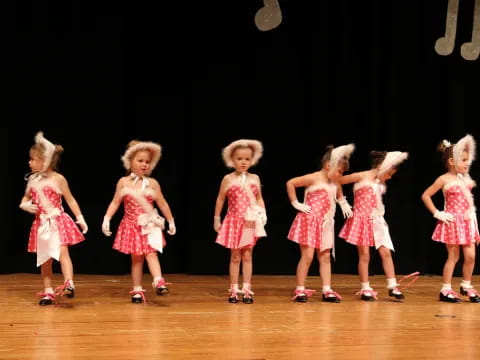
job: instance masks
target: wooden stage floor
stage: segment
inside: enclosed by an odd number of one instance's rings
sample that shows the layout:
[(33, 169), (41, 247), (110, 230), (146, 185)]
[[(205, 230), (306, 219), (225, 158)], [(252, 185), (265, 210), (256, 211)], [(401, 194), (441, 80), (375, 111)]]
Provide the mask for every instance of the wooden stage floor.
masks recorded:
[[(358, 289), (358, 277), (353, 275), (333, 275), (334, 289), (344, 297), (341, 304), (323, 303), (318, 291), (307, 304), (299, 304), (291, 301), (295, 280), (294, 276), (274, 276), (254, 275), (255, 304), (228, 304), (227, 299), (228, 277), (175, 274), (168, 274), (165, 279), (172, 283), (170, 295), (156, 297), (150, 286), (150, 276), (145, 274), (144, 285), (147, 289), (147, 304), (131, 304), (130, 299), (130, 276), (76, 275), (76, 298), (61, 297), (57, 305), (40, 307), (35, 293), (41, 289), (40, 274), (12, 274), (0, 276), (0, 359), (116, 359), (237, 359), (241, 360), (280, 359), (480, 359), (480, 305), (467, 302), (452, 304), (438, 302), (438, 295), (441, 279), (437, 276), (421, 276), (405, 293), (407, 299), (399, 303), (388, 298), (383, 275), (371, 277), (371, 284), (379, 291), (378, 302), (362, 302), (354, 294)], [(319, 277), (310, 277), (308, 287), (320, 290)], [(475, 276), (473, 283), (480, 287), (480, 276)], [(456, 292), (461, 279), (455, 278), (454, 284)], [(60, 274), (56, 274), (56, 286), (61, 284)]]

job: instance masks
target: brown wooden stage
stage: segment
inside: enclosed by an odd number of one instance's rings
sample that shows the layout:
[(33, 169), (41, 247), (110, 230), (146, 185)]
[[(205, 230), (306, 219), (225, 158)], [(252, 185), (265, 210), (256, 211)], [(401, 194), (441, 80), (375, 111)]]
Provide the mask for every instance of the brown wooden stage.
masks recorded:
[[(480, 359), (480, 305), (467, 302), (452, 304), (438, 302), (438, 295), (441, 278), (422, 276), (405, 292), (406, 300), (399, 302), (388, 299), (383, 275), (371, 277), (371, 283), (379, 293), (377, 302), (362, 302), (354, 294), (358, 289), (358, 277), (353, 275), (333, 275), (334, 289), (344, 297), (341, 304), (322, 303), (319, 290), (306, 305), (291, 302), (295, 280), (294, 276), (274, 276), (254, 275), (255, 304), (249, 305), (241, 303), (231, 305), (227, 301), (228, 276), (169, 274), (165, 277), (170, 283), (171, 294), (157, 297), (149, 286), (150, 276), (145, 274), (144, 285), (147, 289), (147, 304), (131, 304), (130, 299), (130, 276), (76, 275), (76, 298), (61, 297), (57, 305), (40, 307), (35, 293), (41, 289), (40, 275), (33, 274), (0, 275), (0, 312), (1, 316), (0, 359), (237, 359), (241, 360), (266, 359)], [(321, 290), (319, 277), (310, 277), (308, 287)], [(480, 288), (480, 277), (476, 276), (472, 282)], [(454, 284), (456, 292), (461, 279), (455, 278)], [(62, 282), (60, 275), (56, 274), (56, 286)]]

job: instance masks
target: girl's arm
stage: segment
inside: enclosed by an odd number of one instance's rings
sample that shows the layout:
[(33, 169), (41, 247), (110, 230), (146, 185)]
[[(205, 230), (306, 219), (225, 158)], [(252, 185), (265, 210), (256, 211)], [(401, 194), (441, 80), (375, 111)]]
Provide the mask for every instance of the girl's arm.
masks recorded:
[(225, 202), (226, 194), (228, 187), (228, 175), (226, 175), (222, 180), (217, 197), (215, 206), (214, 215), (214, 224), (213, 226), (215, 231), (218, 232), (221, 226), (221, 213)]
[(20, 205), (19, 204), (20, 209), (21, 209), (32, 214), (36, 214), (38, 210), (38, 206), (32, 203), (31, 198), (31, 197), (28, 193), (24, 193), (26, 194), (22, 197)]
[(55, 177), (58, 183), (63, 196), (70, 209), (75, 216), (76, 222), (82, 230), (83, 235), (88, 231), (88, 227), (82, 214), (79, 206), (76, 200), (73, 196), (69, 188), (68, 183), (65, 177), (57, 173)]
[(431, 198), (431, 197), (439, 191), (445, 185), (445, 181), (443, 177), (441, 175), (440, 177), (436, 179), (434, 183), (427, 188), (421, 196), (421, 198), (423, 202), (426, 207), (431, 213), (435, 215), (438, 211), (438, 210), (435, 206)]
[(298, 187), (307, 187), (313, 184), (316, 178), (316, 173), (311, 173), (313, 174), (308, 174), (303, 176), (291, 178), (291, 179), (287, 181), (286, 185), (286, 189), (288, 197), (291, 203), (298, 202), (296, 191), (297, 186)]
[(161, 190), (160, 184), (154, 179), (151, 179), (152, 184), (156, 194), (155, 201), (157, 205), (161, 212), (169, 223), (173, 222), (174, 220), (171, 210)]
[(363, 178), (365, 174), (365, 171), (361, 172), (358, 172), (343, 176), (338, 180), (338, 184), (342, 185), (345, 184), (360, 182)]
[(121, 194), (121, 190), (123, 187), (125, 180), (123, 177), (117, 183), (115, 192), (112, 200), (108, 207), (103, 219), (102, 226), (102, 231), (106, 236), (110, 236), (112, 233), (110, 230), (110, 221), (118, 209), (121, 203), (122, 199)]
[(255, 179), (258, 185), (258, 193), (256, 197), (257, 203), (259, 205), (263, 208), (265, 208), (265, 205), (263, 197), (261, 190), (261, 184), (260, 179), (257, 174)]
[(76, 200), (73, 196), (69, 188), (68, 183), (66, 179), (63, 175), (57, 173), (56, 178), (58, 184), (64, 198), (70, 209), (77, 219), (82, 215), (80, 208)]
[(222, 180), (217, 197), (215, 207), (214, 213), (214, 217), (220, 217), (224, 205), (228, 183), (228, 175), (226, 175)]
[(121, 190), (123, 187), (124, 183), (124, 179), (122, 177), (117, 183), (115, 192), (112, 200), (108, 207), (104, 217), (109, 219), (109, 220), (114, 216), (120, 205), (122, 200), (122, 198), (120, 194)]
[(175, 235), (176, 231), (176, 227), (172, 213), (170, 208), (167, 202), (162, 193), (160, 185), (155, 179), (151, 179), (151, 181), (156, 194), (155, 201), (161, 212), (167, 220), (168, 224), (168, 228), (167, 233), (171, 235)]

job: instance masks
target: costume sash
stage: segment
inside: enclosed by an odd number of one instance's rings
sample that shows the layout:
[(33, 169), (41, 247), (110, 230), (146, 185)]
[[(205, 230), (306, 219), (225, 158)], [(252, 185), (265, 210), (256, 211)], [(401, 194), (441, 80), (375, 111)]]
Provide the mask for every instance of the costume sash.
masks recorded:
[(37, 246), (36, 250), (37, 256), (37, 267), (40, 266), (51, 258), (59, 261), (60, 255), (60, 249), (61, 243), (56, 218), (61, 214), (61, 210), (53, 206), (48, 198), (44, 195), (44, 190), (47, 185), (51, 185), (53, 189), (57, 186), (49, 181), (43, 176), (38, 176), (38, 174), (33, 174), (30, 178), (28, 186), (34, 189), (38, 195), (38, 199), (41, 206), (45, 212), (40, 214), (38, 218), (40, 223), (37, 232)]
[(163, 241), (164, 239), (162, 230), (165, 228), (165, 219), (159, 215), (157, 209), (152, 206), (146, 199), (144, 195), (145, 191), (141, 191), (130, 188), (125, 188), (122, 190), (123, 194), (132, 196), (145, 212), (137, 217), (137, 224), (141, 226), (141, 231), (142, 235), (147, 235), (148, 242), (150, 246), (161, 253), (163, 252)]
[(263, 219), (262, 219), (265, 214), (265, 209), (258, 205), (255, 197), (251, 189), (250, 184), (247, 180), (247, 177), (245, 173), (240, 174), (240, 184), (242, 189), (244, 189), (249, 199), (249, 205), (247, 208), (244, 216), (245, 222), (241, 237), (239, 243), (239, 248), (252, 245), (256, 237), (262, 237), (266, 236), (266, 234), (263, 223)]

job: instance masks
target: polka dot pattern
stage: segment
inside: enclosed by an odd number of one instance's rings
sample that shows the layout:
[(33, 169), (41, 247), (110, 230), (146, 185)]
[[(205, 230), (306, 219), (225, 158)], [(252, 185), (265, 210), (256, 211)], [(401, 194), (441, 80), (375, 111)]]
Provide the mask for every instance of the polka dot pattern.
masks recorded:
[[(117, 231), (113, 245), (113, 249), (126, 254), (143, 255), (149, 253), (155, 252), (157, 251), (148, 244), (148, 235), (141, 235), (141, 226), (137, 224), (137, 220), (138, 216), (145, 213), (144, 209), (137, 203), (133, 197), (129, 195), (125, 195), (123, 198), (124, 214)], [(147, 195), (145, 197), (149, 203), (153, 204), (153, 198)], [(165, 248), (166, 244), (164, 239), (163, 245)]]
[[(445, 211), (454, 215), (455, 220), (449, 224), (438, 221), (432, 236), (432, 240), (448, 244), (468, 245), (477, 241), (480, 240), (480, 237), (477, 224), (475, 219), (470, 220), (466, 214), (470, 209), (470, 205), (466, 195), (459, 185), (450, 187), (444, 191), (445, 201)], [(471, 221), (474, 221), (474, 226), (472, 226)], [(470, 191), (470, 189), (465, 188), (466, 191)]]
[[(61, 214), (54, 219), (58, 228), (60, 239), (62, 245), (73, 245), (85, 240), (83, 235), (73, 220), (64, 210), (62, 206), (62, 195), (58, 193), (50, 186), (45, 186), (42, 191), (53, 206), (61, 211)], [(31, 227), (28, 244), (28, 252), (36, 252), (37, 244), (38, 231), (40, 224), (40, 220), (39, 215), (47, 212), (41, 205), (39, 199), (39, 195), (35, 189), (30, 188), (30, 195), (34, 204), (37, 205), (40, 211), (36, 215)]]
[(354, 199), (353, 216), (347, 219), (339, 234), (339, 237), (343, 238), (349, 243), (356, 245), (367, 246), (373, 246), (375, 245), (373, 233), (373, 225), (371, 216), (373, 211), (377, 206), (377, 200), (374, 188), (369, 185), (367, 185), (360, 188), (354, 192)]
[[(228, 190), (226, 195), (228, 200), (228, 207), (227, 212), (217, 236), (216, 241), (219, 244), (227, 248), (237, 249), (240, 241), (245, 224), (244, 216), (247, 209), (250, 205), (249, 198), (245, 190), (235, 183)], [(254, 195), (258, 196), (259, 190), (256, 184), (249, 184)], [(259, 239), (256, 236), (255, 242)]]
[(299, 244), (318, 249), (322, 248), (322, 224), (332, 205), (333, 200), (327, 189), (322, 188), (318, 190), (307, 192), (306, 195), (305, 203), (311, 207), (311, 212), (309, 213), (298, 212), (293, 222), (289, 232), (287, 238)]

